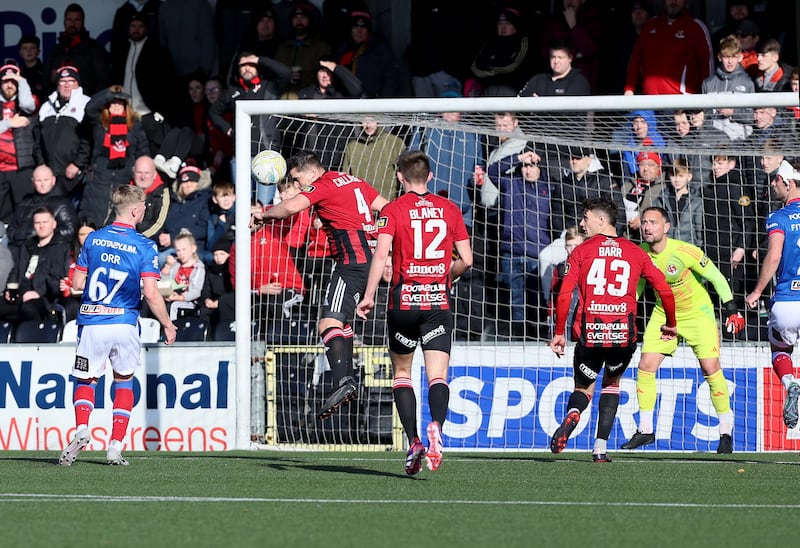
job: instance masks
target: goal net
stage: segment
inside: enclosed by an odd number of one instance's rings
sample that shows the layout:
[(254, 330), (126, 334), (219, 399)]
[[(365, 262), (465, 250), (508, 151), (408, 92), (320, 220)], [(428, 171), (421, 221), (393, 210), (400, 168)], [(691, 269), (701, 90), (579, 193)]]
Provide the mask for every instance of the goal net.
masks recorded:
[[(260, 207), (280, 200), (280, 190), (256, 183), (250, 172), (250, 159), (263, 149), (277, 150), (287, 159), (301, 149), (315, 152), (327, 168), (351, 173), (372, 183), (388, 199), (400, 191), (394, 165), (401, 150), (419, 147), (430, 156), (434, 176), (428, 188), (457, 202), (469, 227), (475, 256), (475, 266), (454, 285), (455, 332), (450, 374), (451, 402), (443, 439), (447, 449), (545, 450), (564, 413), (572, 382), (571, 354), (558, 361), (545, 345), (552, 334), (552, 302), (585, 198), (608, 194), (618, 203), (618, 230), (639, 243), (638, 212), (650, 204), (665, 208), (671, 217), (671, 236), (700, 246), (729, 280), (734, 299), (747, 322), (736, 337), (721, 337), (722, 363), (731, 394), (735, 451), (797, 449), (800, 432), (786, 430), (779, 417), (783, 390), (771, 370), (766, 331), (768, 296), (758, 309), (746, 310), (743, 299), (755, 283), (766, 244), (765, 218), (776, 205), (770, 191), (770, 174), (782, 161), (800, 157), (798, 96), (790, 93), (645, 97), (397, 99), (238, 102), (236, 117), (236, 159), (236, 190)], [(239, 438), (270, 446), (401, 449), (406, 441), (394, 412), (391, 390), (392, 373), (385, 342), (386, 284), (379, 287), (378, 306), (369, 321), (353, 321), (358, 398), (329, 420), (316, 419), (322, 403), (334, 387), (315, 325), (333, 262), (313, 211), (272, 225), (237, 232), (236, 275), (236, 324), (252, 328), (236, 330), (237, 363), (251, 364), (251, 375), (239, 375), (238, 398), (251, 413), (239, 412)], [(691, 349), (682, 345), (674, 357), (667, 358), (659, 372), (655, 443), (648, 450), (713, 451), (719, 439), (718, 422), (706, 383)], [(608, 444), (611, 451), (634, 434), (638, 418), (635, 383), (637, 353), (623, 379), (619, 413)], [(590, 450), (596, 427), (596, 397), (568, 446), (568, 450)], [(414, 367), (421, 427), (428, 423), (427, 387), (418, 350)], [(642, 328), (653, 305), (653, 295), (644, 293), (637, 320)], [(535, 170), (537, 181), (525, 181), (521, 163), (538, 164)], [(248, 207), (237, 207), (237, 227), (249, 226)], [(709, 282), (708, 290), (723, 319), (722, 303)], [(277, 127), (280, 141), (264, 139)]]

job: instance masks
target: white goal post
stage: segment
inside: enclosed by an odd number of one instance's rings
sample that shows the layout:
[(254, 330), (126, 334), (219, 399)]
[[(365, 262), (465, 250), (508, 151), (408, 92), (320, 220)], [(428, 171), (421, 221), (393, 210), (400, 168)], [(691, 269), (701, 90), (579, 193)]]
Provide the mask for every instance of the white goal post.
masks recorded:
[[(511, 98), (507, 97), (461, 98), (436, 98), (309, 100), (237, 101), (235, 116), (235, 183), (238, 200), (235, 223), (237, 227), (248, 227), (250, 220), (250, 212), (246, 198), (252, 195), (250, 164), (252, 146), (250, 129), (255, 116), (301, 117), (311, 114), (318, 116), (351, 117), (355, 126), (360, 116), (369, 115), (395, 123), (400, 120), (413, 125), (417, 118), (423, 120), (438, 113), (455, 111), (477, 115), (465, 122), (465, 129), (490, 136), (497, 134), (488, 115), (499, 112), (512, 112), (530, 116), (526, 125), (522, 123), (524, 136), (549, 145), (609, 148), (611, 129), (619, 119), (619, 113), (629, 113), (635, 110), (650, 110), (667, 113), (679, 109), (687, 110), (728, 108), (741, 109), (772, 107), (781, 110), (798, 106), (798, 95), (793, 93), (765, 93), (759, 94), (680, 95), (670, 96), (608, 96)], [(253, 357), (250, 329), (235, 329), (237, 384), (236, 449), (253, 447), (251, 416), (252, 383), (250, 367)], [(235, 234), (236, 256), (236, 325), (242, 326), (251, 324), (251, 280), (250, 233), (240, 228)], [(494, 344), (505, 355), (509, 347), (508, 342), (481, 341), (480, 352), (459, 351), (458, 356), (468, 361), (470, 356), (483, 356)], [(800, 156), (800, 139), (793, 130), (790, 138), (784, 141), (786, 156)], [(740, 148), (748, 154), (756, 154), (740, 141), (721, 147), (709, 142), (702, 153), (709, 154), (723, 148), (728, 150)], [(544, 133), (536, 133), (538, 115), (553, 115)], [(578, 112), (584, 114), (578, 127), (569, 127)], [(599, 140), (591, 129), (599, 127), (605, 136)], [(520, 346), (537, 345), (536, 356), (543, 342), (527, 342)], [(468, 440), (461, 449), (490, 447), (485, 444), (470, 448)], [(669, 145), (654, 148), (662, 153)], [(763, 416), (757, 419), (763, 430)], [(626, 150), (626, 145), (619, 145), (619, 150)], [(614, 118), (604, 118), (605, 112)]]

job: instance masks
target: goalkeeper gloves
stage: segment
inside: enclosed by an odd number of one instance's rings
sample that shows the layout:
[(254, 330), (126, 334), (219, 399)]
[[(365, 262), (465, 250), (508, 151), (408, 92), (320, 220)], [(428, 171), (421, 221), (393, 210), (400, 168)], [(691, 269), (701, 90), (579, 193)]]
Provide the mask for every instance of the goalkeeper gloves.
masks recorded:
[(732, 300), (722, 305), (725, 307), (727, 318), (725, 324), (725, 328), (726, 332), (732, 335), (736, 335), (744, 328), (745, 320), (741, 313), (740, 314), (734, 301)]

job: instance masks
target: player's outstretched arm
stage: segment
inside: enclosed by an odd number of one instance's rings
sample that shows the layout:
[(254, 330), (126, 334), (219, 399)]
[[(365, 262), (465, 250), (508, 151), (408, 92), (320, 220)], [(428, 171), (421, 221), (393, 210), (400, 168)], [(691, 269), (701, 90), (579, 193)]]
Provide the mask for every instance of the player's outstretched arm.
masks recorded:
[(260, 213), (254, 212), (254, 219), (264, 221), (287, 218), (309, 207), (311, 203), (307, 197), (301, 194), (298, 194), (273, 206), (269, 207)]

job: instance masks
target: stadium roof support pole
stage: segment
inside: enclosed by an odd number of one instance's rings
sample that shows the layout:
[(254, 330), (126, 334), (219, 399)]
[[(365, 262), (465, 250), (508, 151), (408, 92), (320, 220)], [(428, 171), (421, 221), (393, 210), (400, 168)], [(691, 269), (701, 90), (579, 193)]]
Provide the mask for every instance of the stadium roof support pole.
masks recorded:
[(251, 126), (251, 117), (239, 108), (244, 102), (238, 101), (235, 115), (235, 127), (240, 128), (235, 134), (235, 156), (238, 160), (235, 164), (235, 191), (240, 201), (235, 212), (235, 225), (242, 228), (235, 231), (235, 243), (237, 250), (248, 250), (244, 253), (236, 253), (235, 291), (235, 330), (236, 404), (236, 420), (235, 449), (247, 449), (251, 447), (251, 333), (250, 327), (251, 317), (250, 303), (251, 295), (251, 279), (250, 234), (249, 228), (250, 216), (251, 177), (250, 172), (250, 130), (240, 130)]

